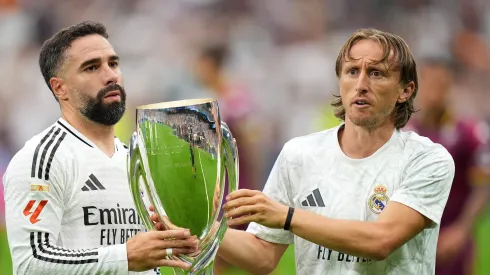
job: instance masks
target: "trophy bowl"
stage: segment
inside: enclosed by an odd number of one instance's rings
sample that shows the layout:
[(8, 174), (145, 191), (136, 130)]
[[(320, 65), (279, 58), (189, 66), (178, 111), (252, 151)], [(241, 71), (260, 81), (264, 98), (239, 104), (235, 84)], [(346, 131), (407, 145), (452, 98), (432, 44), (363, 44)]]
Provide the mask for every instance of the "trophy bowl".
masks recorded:
[(128, 172), (130, 188), (137, 211), (147, 230), (156, 230), (150, 216), (154, 213), (148, 210), (151, 204), (166, 229), (181, 228), (189, 229), (192, 235), (198, 236), (200, 242), (198, 252), (191, 255), (171, 255), (170, 258), (180, 260), (191, 264), (190, 270), (174, 269), (174, 274), (213, 274), (214, 259), (227, 227), (221, 208), (224, 195), (232, 192), (238, 189), (238, 155), (236, 143), (228, 126), (221, 121), (217, 100), (209, 98), (165, 102), (136, 107), (136, 130), (131, 136), (128, 160)]

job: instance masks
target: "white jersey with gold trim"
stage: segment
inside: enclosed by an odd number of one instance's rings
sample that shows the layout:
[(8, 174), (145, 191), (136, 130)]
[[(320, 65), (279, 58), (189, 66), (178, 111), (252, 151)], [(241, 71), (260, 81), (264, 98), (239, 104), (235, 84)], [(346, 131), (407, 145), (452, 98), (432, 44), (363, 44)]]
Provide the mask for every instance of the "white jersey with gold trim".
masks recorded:
[(337, 135), (341, 125), (332, 129), (293, 139), (285, 144), (274, 166), (263, 192), (273, 199), (287, 205), (313, 212), (329, 218), (365, 221), (375, 221), (389, 201), (395, 201), (414, 209), (432, 221), (432, 226), (426, 229), (395, 251), (385, 260), (379, 261), (353, 256), (312, 243), (281, 229), (272, 229), (253, 223), (249, 226), (248, 231), (269, 242), (295, 245), (297, 275), (333, 274), (358, 275), (377, 274), (398, 275), (409, 274), (427, 275), (435, 273), (435, 260), (440, 220), (448, 198), (454, 175), (454, 162), (447, 150), (440, 145), (433, 142), (412, 132), (394, 131), (391, 139), (374, 154), (364, 159), (353, 159), (346, 156), (339, 146)]
[[(5, 193), (7, 234), (13, 261), (14, 274), (133, 274), (128, 269), (126, 240), (145, 229), (136, 212), (129, 188), (126, 170), (127, 147), (115, 137), (115, 154), (110, 158), (62, 118), (38, 135), (27, 141), (25, 145), (12, 159), (3, 178)], [(148, 271), (147, 274), (156, 274), (156, 271)]]

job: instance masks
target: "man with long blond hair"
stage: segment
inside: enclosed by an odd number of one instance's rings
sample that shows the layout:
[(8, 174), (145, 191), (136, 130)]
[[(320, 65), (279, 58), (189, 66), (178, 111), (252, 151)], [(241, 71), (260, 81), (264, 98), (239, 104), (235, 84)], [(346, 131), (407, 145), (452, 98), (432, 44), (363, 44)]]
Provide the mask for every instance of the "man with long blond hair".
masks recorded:
[(451, 187), (455, 169), (452, 157), (444, 147), (412, 132), (402, 131), (414, 111), (413, 103), (418, 87), (416, 64), (408, 46), (399, 36), (373, 29), (360, 29), (349, 38), (339, 53), (335, 68), (339, 81), (340, 95), (333, 105), (336, 109), (335, 115), (344, 121), (341, 125), (318, 133), (292, 139), (285, 144), (272, 170), (263, 192), (241, 189), (230, 194), (224, 207), (230, 225), (251, 223), (247, 232), (228, 229), (218, 254), (219, 259), (255, 274), (267, 274), (273, 271), (289, 244), (295, 244), (296, 274), (434, 274), (437, 242), (441, 218)]

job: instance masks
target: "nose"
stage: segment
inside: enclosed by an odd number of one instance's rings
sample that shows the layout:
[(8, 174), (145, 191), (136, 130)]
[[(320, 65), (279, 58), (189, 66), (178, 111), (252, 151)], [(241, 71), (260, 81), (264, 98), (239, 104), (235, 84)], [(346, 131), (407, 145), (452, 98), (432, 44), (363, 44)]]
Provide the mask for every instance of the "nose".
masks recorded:
[(356, 92), (360, 93), (361, 94), (365, 93), (368, 91), (369, 81), (369, 76), (368, 76), (366, 71), (365, 70), (361, 70), (361, 71), (359, 74), (356, 85)]
[(114, 84), (118, 83), (119, 75), (116, 71), (116, 70), (112, 68), (108, 65), (105, 65), (104, 68), (104, 79), (105, 85)]

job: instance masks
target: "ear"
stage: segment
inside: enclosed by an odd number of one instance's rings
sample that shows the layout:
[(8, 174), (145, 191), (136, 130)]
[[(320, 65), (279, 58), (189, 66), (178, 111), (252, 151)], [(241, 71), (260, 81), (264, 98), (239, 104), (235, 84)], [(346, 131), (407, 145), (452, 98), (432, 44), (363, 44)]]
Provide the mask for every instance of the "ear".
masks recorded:
[(410, 99), (413, 94), (415, 90), (415, 83), (412, 81), (411, 81), (402, 89), (399, 96), (397, 100), (397, 103), (403, 103)]
[(49, 82), (52, 90), (55, 96), (57, 97), (59, 101), (64, 100), (66, 100), (68, 97), (68, 92), (66, 88), (65, 83), (63, 79), (58, 77), (52, 77)]

